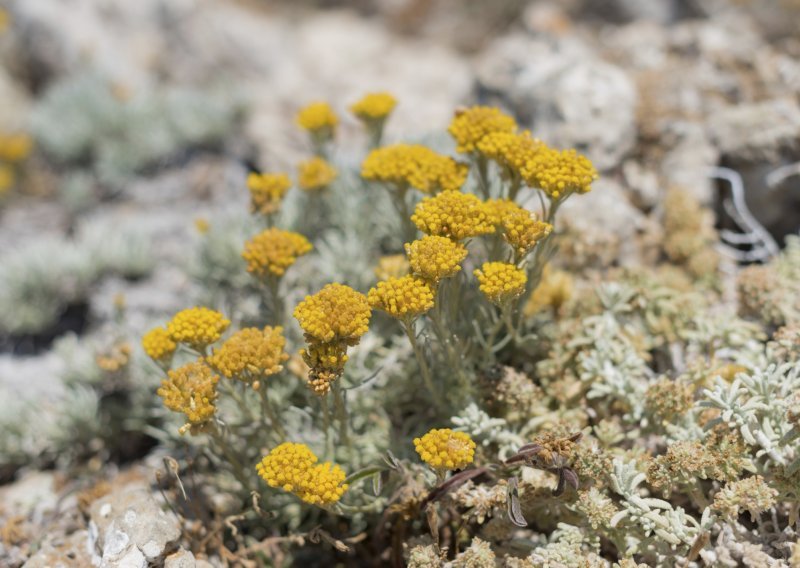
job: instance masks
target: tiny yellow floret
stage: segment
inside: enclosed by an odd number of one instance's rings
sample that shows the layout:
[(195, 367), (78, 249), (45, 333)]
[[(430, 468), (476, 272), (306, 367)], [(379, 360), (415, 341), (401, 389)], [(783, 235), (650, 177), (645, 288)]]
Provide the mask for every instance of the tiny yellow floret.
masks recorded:
[(278, 211), (284, 197), (291, 187), (292, 183), (288, 175), (284, 173), (266, 173), (262, 174), (256, 173), (250, 173), (247, 179), (247, 186), (250, 192), (251, 200), (251, 212), (266, 215), (272, 214)]
[(461, 269), (460, 265), (466, 257), (468, 252), (465, 246), (446, 237), (431, 235), (426, 235), (420, 239), (406, 244), (405, 248), (411, 268), (413, 273), (437, 285), (441, 279), (451, 277), (457, 274)]
[(474, 274), (478, 280), (480, 290), (493, 304), (501, 306), (518, 297), (524, 292), (527, 281), (527, 276), (524, 271), (512, 264), (503, 262), (488, 262), (483, 264), (481, 268), (475, 270)]
[(220, 313), (205, 307), (193, 307), (177, 313), (167, 325), (167, 331), (171, 339), (176, 342), (185, 344), (201, 352), (207, 346), (218, 341), (231, 322)]
[(312, 340), (322, 342), (330, 342), (336, 340), (352, 341), (357, 344), (358, 339), (367, 332), (371, 311), (366, 296), (347, 286), (337, 283), (327, 285), (316, 294), (308, 296), (295, 307), (294, 315), (307, 337)]
[(11, 162), (16, 162), (21, 161), (28, 157), (32, 151), (33, 145), (32, 139), (28, 134), (22, 133), (17, 133), (13, 134), (0, 134), (0, 161)]
[(522, 171), (528, 162), (532, 160), (542, 151), (547, 149), (544, 143), (537, 139), (531, 137), (530, 132), (517, 133), (506, 131), (498, 131), (489, 133), (479, 140), (476, 146), (481, 155), (497, 163), (503, 176), (519, 179), (522, 177)]
[(283, 276), (288, 268), (294, 264), (299, 257), (305, 255), (313, 249), (312, 245), (303, 235), (273, 227), (262, 232), (246, 242), (242, 255), (247, 264), (247, 271), (255, 276), (262, 278), (270, 276), (279, 277)]
[(162, 327), (156, 327), (147, 332), (142, 339), (142, 345), (145, 352), (150, 358), (157, 362), (169, 362), (177, 347), (176, 342), (172, 340), (167, 330)]
[(377, 265), (374, 270), (375, 276), (380, 280), (386, 280), (393, 277), (400, 277), (409, 273), (410, 267), (409, 262), (405, 255), (400, 254), (382, 256), (379, 260)]
[(237, 332), (224, 342), (221, 347), (208, 358), (208, 364), (223, 376), (231, 379), (235, 379), (255, 385), (261, 379), (279, 372), (283, 369), (283, 363), (289, 358), (284, 350), (286, 341), (283, 335), (283, 328), (267, 326), (263, 329), (253, 328), (246, 328)]
[(338, 170), (323, 158), (317, 156), (303, 162), (298, 165), (298, 185), (302, 190), (311, 192), (325, 190), (338, 177)]
[[(164, 405), (172, 411), (185, 413), (189, 426), (198, 426), (210, 420), (216, 411), (215, 403), (217, 396), (216, 386), (219, 379), (208, 366), (199, 361), (187, 364), (177, 369), (168, 371), (168, 378), (162, 381), (161, 386), (156, 393), (164, 399)], [(186, 430), (181, 429), (181, 433)]]
[(529, 253), (538, 242), (550, 235), (553, 228), (550, 224), (539, 220), (537, 215), (517, 205), (505, 214), (501, 220), (504, 238), (514, 249), (517, 256), (521, 257)]
[(358, 101), (350, 106), (351, 112), (364, 122), (368, 122), (384, 120), (393, 110), (397, 103), (395, 97), (388, 93), (384, 92), (372, 93), (367, 94)]
[(433, 429), (420, 438), (414, 438), (415, 449), (423, 461), (435, 469), (440, 470), (449, 470), (462, 469), (473, 462), (476, 444), (467, 433), (454, 431), (448, 428), (443, 429)]
[(514, 119), (497, 108), (484, 106), (474, 106), (456, 112), (447, 130), (457, 143), (457, 151), (461, 153), (470, 153), (476, 151), (478, 142), (485, 136), (494, 132), (514, 132), (517, 126)]
[(429, 310), (434, 306), (434, 293), (427, 281), (415, 276), (407, 275), (399, 278), (392, 278), (386, 281), (378, 282), (376, 286), (369, 291), (368, 298), (370, 305), (375, 309), (379, 309), (400, 320), (410, 322)]
[(450, 191), (441, 193), (433, 197), (424, 198), (416, 207), (411, 219), (420, 231), (427, 234), (447, 237), (457, 241), (494, 232), (495, 229), (484, 203), (474, 195)]
[(435, 193), (441, 191), (458, 191), (465, 183), (468, 173), (468, 166), (449, 157), (438, 153), (425, 146), (416, 144), (396, 144), (372, 150), (362, 164), (361, 175), (366, 180), (382, 182), (392, 185), (402, 192), (410, 187), (425, 193)]
[(278, 488), (294, 494), (306, 503), (325, 506), (337, 503), (349, 486), (344, 483), (346, 475), (340, 467), (329, 462), (317, 464), (318, 458), (305, 444), (286, 442), (275, 448), (256, 465), (256, 470), (261, 478), (271, 487)]
[(308, 386), (317, 396), (324, 396), (330, 391), (332, 383), (343, 374), (345, 365), (348, 359), (347, 351), (348, 345), (342, 341), (335, 341), (328, 343), (312, 342), (305, 348), (300, 351), (301, 357), (309, 368), (308, 375)]

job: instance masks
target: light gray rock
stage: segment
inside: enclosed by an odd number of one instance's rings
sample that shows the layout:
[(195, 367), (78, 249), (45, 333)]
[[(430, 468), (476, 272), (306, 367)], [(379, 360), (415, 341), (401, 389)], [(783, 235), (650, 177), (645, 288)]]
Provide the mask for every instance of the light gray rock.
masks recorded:
[(170, 555), (165, 559), (164, 568), (196, 568), (197, 564), (194, 556), (191, 552), (181, 548), (176, 552)]
[(173, 548), (181, 533), (178, 520), (172, 515), (163, 511), (147, 488), (142, 486), (133, 486), (123, 491), (112, 494), (95, 501), (90, 509), (91, 521), (96, 527), (97, 540), (95, 546), (102, 554), (103, 564), (111, 566), (124, 565), (132, 567), (146, 566), (148, 562), (158, 561)]
[(665, 182), (666, 187), (677, 187), (689, 192), (702, 203), (710, 205), (713, 194), (712, 181), (709, 176), (711, 168), (717, 165), (719, 158), (719, 151), (709, 140), (704, 128), (701, 124), (690, 122), (677, 122), (672, 125), (669, 134), (671, 141), (672, 147), (666, 154), (661, 163), (661, 175)]

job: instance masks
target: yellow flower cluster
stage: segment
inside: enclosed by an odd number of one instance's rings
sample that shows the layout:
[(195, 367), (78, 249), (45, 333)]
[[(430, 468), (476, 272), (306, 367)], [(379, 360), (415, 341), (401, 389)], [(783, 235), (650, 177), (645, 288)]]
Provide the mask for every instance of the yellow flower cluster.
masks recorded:
[(347, 286), (336, 283), (330, 283), (314, 295), (308, 296), (295, 307), (294, 314), (304, 332), (309, 339), (319, 342), (328, 342), (339, 340), (352, 344), (367, 332), (371, 312), (366, 296)]
[(524, 292), (527, 279), (525, 272), (512, 264), (503, 262), (485, 262), (480, 269), (476, 269), (474, 273), (479, 282), (479, 287), (482, 293), (494, 304), (500, 306), (518, 297)]
[(569, 273), (564, 271), (552, 270), (549, 264), (544, 267), (541, 281), (539, 285), (533, 292), (524, 309), (525, 316), (531, 316), (548, 306), (557, 312), (572, 297), (574, 285), (573, 280)]
[(392, 278), (386, 281), (378, 282), (376, 287), (371, 289), (368, 294), (368, 300), (373, 309), (379, 309), (400, 320), (410, 322), (434, 306), (434, 292), (426, 281), (416, 276), (407, 275), (399, 278)]
[(142, 345), (145, 352), (150, 358), (157, 362), (166, 362), (170, 360), (176, 349), (177, 345), (166, 329), (162, 327), (156, 327), (147, 332), (142, 339)]
[(0, 134), (0, 161), (9, 162), (17, 162), (23, 160), (30, 154), (33, 147), (32, 139), (29, 135), (22, 133), (14, 134)]
[(380, 280), (386, 280), (393, 277), (400, 277), (409, 273), (410, 267), (409, 262), (403, 254), (397, 254), (393, 255), (387, 255), (380, 258), (377, 265), (374, 270), (376, 277)]
[(420, 438), (414, 438), (415, 449), (423, 461), (435, 469), (444, 470), (462, 469), (473, 462), (476, 445), (469, 435), (463, 432), (458, 432), (446, 429), (433, 429)]
[(168, 378), (162, 381), (161, 386), (156, 393), (164, 399), (164, 405), (171, 410), (184, 413), (187, 417), (188, 425), (181, 429), (181, 434), (189, 427), (201, 425), (211, 419), (215, 412), (215, 403), (217, 396), (216, 386), (220, 378), (208, 367), (199, 361), (187, 364), (177, 369), (168, 371)]
[(367, 297), (347, 286), (336, 283), (327, 285), (315, 295), (308, 296), (295, 307), (294, 314), (304, 332), (308, 347), (301, 351), (302, 358), (309, 367), (309, 386), (317, 395), (325, 395), (330, 389), (331, 383), (341, 376), (347, 357), (346, 352), (348, 346), (356, 345), (363, 334), (367, 332), (371, 311)]
[(358, 101), (350, 106), (350, 111), (360, 119), (366, 122), (371, 122), (383, 120), (391, 113), (397, 104), (397, 100), (391, 94), (384, 92), (367, 94)]
[(207, 360), (209, 365), (218, 372), (227, 378), (240, 380), (252, 384), (256, 389), (260, 379), (280, 372), (283, 368), (282, 364), (288, 359), (288, 355), (284, 352), (285, 340), (282, 327), (273, 327), (267, 326), (263, 330), (256, 328), (246, 328), (237, 332), (224, 342)]
[(338, 502), (348, 487), (344, 482), (346, 478), (344, 471), (338, 466), (328, 462), (317, 464), (318, 458), (305, 444), (285, 442), (274, 449), (256, 465), (257, 472), (271, 488), (279, 488), (294, 494), (307, 503), (324, 506)]
[(411, 219), (420, 231), (430, 235), (442, 236), (457, 240), (478, 236), (494, 232), (494, 227), (484, 203), (474, 195), (451, 191), (447, 191), (432, 197), (424, 198), (416, 207)]
[(175, 315), (167, 325), (167, 331), (170, 337), (174, 342), (183, 343), (199, 351), (203, 350), (207, 346), (218, 341), (231, 322), (220, 313), (205, 307), (196, 307), (183, 310)]
[(297, 258), (306, 254), (314, 248), (304, 236), (297, 233), (274, 228), (270, 228), (260, 233), (246, 242), (242, 255), (247, 264), (247, 271), (254, 275), (262, 278), (269, 276), (282, 277), (286, 270), (296, 262)]
[(345, 365), (348, 359), (346, 343), (340, 342), (323, 343), (311, 342), (308, 346), (300, 351), (301, 358), (309, 368), (308, 377), (308, 386), (316, 395), (323, 396), (330, 392), (331, 384), (343, 374)]
[(440, 191), (458, 191), (466, 180), (468, 173), (468, 165), (457, 162), (449, 156), (440, 155), (424, 145), (396, 144), (372, 150), (362, 164), (362, 177), (368, 180), (389, 183), (401, 189), (412, 187), (424, 193), (434, 193)]
[(323, 158), (317, 156), (300, 163), (298, 167), (298, 184), (301, 189), (305, 191), (317, 191), (326, 189), (338, 176), (338, 170)]
[(497, 131), (488, 133), (477, 142), (476, 146), (478, 151), (484, 156), (500, 165), (504, 173), (517, 177), (521, 177), (522, 168), (540, 152), (547, 149), (543, 142), (530, 136), (530, 132), (516, 133), (509, 131)]
[(411, 268), (413, 273), (435, 284), (443, 278), (452, 277), (462, 269), (460, 265), (466, 257), (468, 252), (465, 246), (446, 237), (431, 235), (426, 235), (420, 239), (406, 244), (405, 248)]
[(503, 229), (503, 237), (515, 250), (516, 254), (520, 256), (527, 254), (539, 241), (547, 237), (552, 231), (553, 227), (548, 223), (539, 220), (537, 216), (529, 211), (519, 206), (515, 206), (515, 208), (509, 212), (502, 218), (501, 222)]
[(284, 173), (271, 174), (267, 173), (264, 174), (250, 173), (247, 179), (247, 186), (250, 192), (251, 200), (251, 212), (267, 215), (277, 212), (284, 197), (292, 185), (288, 175)]
[(529, 160), (520, 171), (528, 186), (540, 188), (551, 197), (555, 199), (570, 193), (588, 193), (591, 189), (591, 184), (599, 175), (589, 159), (573, 150), (565, 150), (561, 151), (550, 149), (539, 152)]
[(478, 142), (485, 136), (494, 132), (514, 132), (517, 124), (513, 118), (494, 107), (480, 106), (474, 106), (463, 110), (457, 111), (447, 130), (457, 143), (457, 151), (461, 153), (468, 153), (476, 151)]
[(324, 133), (332, 135), (338, 123), (338, 117), (328, 103), (324, 102), (314, 102), (301, 109), (298, 113), (296, 119), (298, 125), (302, 128), (312, 133)]
[(489, 217), (490, 221), (493, 225), (502, 227), (502, 222), (505, 217), (518, 209), (520, 207), (515, 202), (509, 199), (490, 199), (485, 202), (485, 209)]

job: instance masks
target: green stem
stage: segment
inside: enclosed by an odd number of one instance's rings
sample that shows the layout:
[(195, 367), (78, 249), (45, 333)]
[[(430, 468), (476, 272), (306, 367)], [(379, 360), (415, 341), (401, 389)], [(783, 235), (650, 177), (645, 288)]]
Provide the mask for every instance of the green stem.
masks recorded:
[(430, 370), (421, 348), (416, 338), (413, 322), (401, 322), (411, 345), (420, 369), (424, 384), (433, 397), (438, 406), (440, 400), (433, 382)]
[(221, 454), (225, 456), (232, 468), (233, 475), (246, 491), (251, 491), (250, 482), (241, 463), (237, 457), (230, 449), (230, 445), (226, 443), (216, 424), (213, 424), (209, 432), (212, 443)]
[(268, 394), (267, 379), (262, 379), (258, 390), (260, 398), (262, 411), (269, 419), (272, 430), (276, 432), (281, 442), (286, 441), (286, 434), (278, 415), (269, 399)]
[(274, 276), (269, 276), (267, 279), (267, 286), (270, 297), (270, 310), (272, 314), (275, 325), (282, 325), (283, 323), (285, 312), (284, 305), (279, 293), (280, 280)]
[(332, 429), (332, 420), (330, 411), (328, 401), (326, 396), (318, 397), (323, 411), (323, 426), (325, 439), (326, 457), (330, 459), (334, 458), (334, 453)]
[(343, 394), (342, 393), (342, 388), (339, 381), (334, 381), (332, 388), (335, 414), (339, 423), (339, 441), (346, 446), (352, 456), (352, 442), (349, 433), (349, 419)]
[(488, 173), (488, 162), (486, 158), (480, 154), (475, 157), (475, 162), (478, 175), (479, 188), (484, 199), (489, 199), (491, 195)]

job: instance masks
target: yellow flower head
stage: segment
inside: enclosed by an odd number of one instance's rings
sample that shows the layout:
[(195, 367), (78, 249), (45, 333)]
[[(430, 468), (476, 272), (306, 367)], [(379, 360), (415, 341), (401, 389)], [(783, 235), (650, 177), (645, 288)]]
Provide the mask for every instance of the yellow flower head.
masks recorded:
[(176, 342), (185, 344), (193, 348), (201, 351), (207, 346), (218, 341), (231, 322), (220, 313), (205, 307), (193, 307), (177, 313), (167, 325), (167, 331), (171, 339)]
[(409, 322), (432, 308), (434, 304), (434, 292), (426, 281), (416, 276), (408, 275), (398, 278), (393, 278), (378, 283), (376, 287), (371, 289), (368, 294), (369, 303), (375, 309), (379, 309), (398, 319)]
[(283, 364), (288, 358), (288, 354), (284, 353), (285, 340), (282, 327), (273, 327), (267, 326), (263, 330), (256, 328), (246, 328), (237, 332), (224, 342), (207, 360), (209, 365), (225, 377), (232, 379), (237, 379), (255, 385), (260, 379), (280, 372), (283, 368)]
[(476, 445), (469, 435), (463, 432), (458, 432), (446, 429), (433, 429), (420, 438), (414, 438), (415, 449), (423, 461), (435, 469), (444, 470), (462, 469), (473, 462)]
[(267, 173), (264, 174), (250, 173), (247, 179), (247, 186), (250, 192), (251, 198), (251, 212), (267, 215), (277, 212), (284, 197), (292, 185), (288, 175), (284, 173), (271, 174)]
[(552, 198), (558, 198), (563, 195), (573, 192), (580, 193), (588, 193), (591, 189), (591, 184), (598, 176), (597, 172), (589, 159), (573, 150), (565, 150), (561, 151), (549, 149), (537, 152), (520, 171), (528, 186), (540, 188)]
[(341, 340), (355, 344), (361, 336), (367, 332), (371, 311), (366, 296), (345, 285), (334, 283), (327, 285), (316, 294), (308, 296), (295, 307), (294, 315), (309, 340), (320, 342), (330, 342), (336, 340)]
[(286, 270), (296, 262), (297, 258), (308, 253), (313, 247), (304, 236), (296, 233), (276, 228), (270, 228), (260, 233), (245, 243), (242, 255), (247, 264), (247, 271), (256, 276), (261, 278), (269, 276), (279, 277), (283, 276)]
[(142, 345), (145, 352), (150, 358), (157, 362), (166, 362), (170, 360), (178, 345), (172, 339), (166, 329), (162, 327), (156, 327), (147, 332), (142, 339)]
[(257, 472), (271, 488), (279, 488), (294, 494), (307, 503), (325, 506), (338, 502), (348, 487), (344, 482), (346, 475), (340, 467), (329, 462), (318, 464), (318, 457), (304, 444), (285, 442), (274, 449), (256, 465)]
[(420, 239), (406, 244), (405, 248), (411, 268), (415, 274), (434, 283), (438, 283), (443, 278), (451, 277), (458, 273), (461, 269), (460, 265), (466, 257), (468, 252), (465, 246), (446, 237), (431, 235), (426, 235)]
[(302, 128), (314, 134), (318, 134), (322, 133), (332, 136), (338, 123), (338, 118), (328, 103), (324, 102), (314, 102), (301, 109), (298, 113), (296, 119), (298, 125)]
[(520, 256), (526, 254), (541, 240), (549, 235), (552, 231), (553, 227), (548, 223), (539, 220), (535, 214), (519, 206), (515, 206), (515, 209), (511, 210), (502, 218), (501, 223), (503, 230), (503, 238), (514, 248), (516, 253)]
[(485, 202), (485, 208), (488, 214), (491, 224), (497, 226), (502, 227), (502, 222), (505, 217), (518, 209), (520, 206), (510, 199), (490, 199)]
[(398, 102), (391, 94), (384, 92), (378, 93), (371, 93), (364, 96), (350, 107), (351, 112), (364, 122), (372, 122), (384, 120), (392, 112)]
[(468, 165), (457, 162), (449, 156), (440, 155), (424, 145), (396, 144), (374, 149), (363, 162), (361, 174), (364, 179), (392, 184), (402, 189), (412, 187), (424, 193), (434, 193), (440, 191), (459, 190), (466, 180), (468, 173)]
[(478, 142), (486, 135), (495, 132), (514, 132), (517, 124), (513, 118), (494, 107), (480, 106), (474, 106), (463, 110), (457, 111), (449, 126), (448, 131), (457, 143), (457, 151), (461, 153), (469, 153), (476, 151)]
[(33, 145), (32, 139), (29, 135), (22, 133), (4, 135), (0, 134), (0, 160), (7, 162), (18, 162), (28, 157), (31, 152)]
[(443, 236), (456, 240), (460, 240), (493, 232), (494, 228), (484, 203), (474, 195), (448, 191), (439, 194), (433, 197), (424, 198), (416, 207), (411, 219), (420, 231), (430, 235)]
[(310, 389), (320, 396), (326, 395), (330, 390), (331, 384), (343, 374), (345, 365), (348, 359), (346, 343), (334, 341), (330, 343), (321, 343), (313, 342), (300, 351), (301, 357), (309, 368), (308, 385)]
[(338, 177), (338, 170), (323, 158), (317, 156), (300, 163), (298, 167), (298, 184), (301, 189), (305, 191), (316, 191), (325, 189)]
[(500, 306), (518, 297), (524, 292), (527, 279), (525, 272), (512, 264), (503, 262), (487, 262), (482, 265), (481, 269), (477, 269), (473, 272), (479, 282), (479, 287), (482, 293), (494, 304)]
[(506, 131), (489, 132), (477, 142), (476, 146), (478, 151), (484, 156), (500, 165), (504, 174), (520, 177), (524, 166), (546, 147), (540, 140), (532, 138), (529, 132), (517, 133)]
[(208, 233), (210, 229), (210, 223), (207, 219), (202, 217), (199, 217), (194, 220), (194, 226), (198, 233), (202, 235)]
[(199, 426), (212, 418), (215, 412), (215, 403), (217, 396), (216, 387), (219, 377), (208, 367), (200, 361), (187, 364), (177, 369), (168, 371), (168, 378), (162, 381), (161, 386), (156, 393), (164, 399), (164, 405), (171, 410), (184, 413), (190, 426)]
[(376, 277), (380, 280), (386, 280), (393, 277), (400, 277), (409, 273), (410, 267), (409, 263), (405, 255), (399, 254), (382, 256), (374, 270)]
[(533, 292), (524, 309), (525, 316), (531, 316), (545, 308), (550, 307), (557, 312), (572, 297), (574, 285), (572, 277), (568, 272), (551, 269), (549, 264), (544, 267), (541, 281), (539, 285)]

